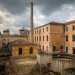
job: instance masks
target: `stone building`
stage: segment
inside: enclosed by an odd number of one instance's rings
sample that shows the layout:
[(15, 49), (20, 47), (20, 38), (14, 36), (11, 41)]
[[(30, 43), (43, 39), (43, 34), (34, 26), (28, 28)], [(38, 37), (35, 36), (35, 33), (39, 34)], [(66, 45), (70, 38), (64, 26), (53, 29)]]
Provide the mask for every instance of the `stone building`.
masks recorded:
[(37, 45), (30, 42), (26, 40), (21, 39), (17, 39), (19, 40), (16, 40), (10, 43), (12, 48), (11, 49), (11, 53), (13, 57), (36, 57), (38, 50), (38, 49)]
[(66, 22), (65, 25), (66, 25), (65, 28), (65, 35), (66, 41), (65, 39), (66, 48), (66, 52), (70, 54), (75, 54), (75, 20), (71, 20), (73, 21)]
[(45, 52), (52, 52), (52, 50), (55, 51), (59, 51), (61, 47), (64, 48), (64, 24), (63, 23), (51, 22), (49, 23), (44, 25), (34, 28), (34, 43), (35, 43), (39, 45), (41, 50)]

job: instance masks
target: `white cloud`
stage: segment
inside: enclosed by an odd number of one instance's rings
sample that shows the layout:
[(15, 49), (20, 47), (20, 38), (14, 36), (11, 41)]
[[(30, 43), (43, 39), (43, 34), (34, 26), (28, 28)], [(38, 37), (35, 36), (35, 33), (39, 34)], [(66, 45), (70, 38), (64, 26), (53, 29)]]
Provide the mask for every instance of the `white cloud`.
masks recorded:
[(66, 21), (75, 19), (75, 6), (74, 6), (70, 4), (63, 4), (65, 5), (61, 5), (63, 6), (58, 10), (51, 14), (50, 15), (50, 21), (52, 21), (65, 22)]
[(45, 15), (40, 11), (43, 9), (38, 6), (35, 6), (34, 9), (34, 23), (35, 27), (41, 25), (41, 24), (45, 24), (49, 21), (49, 17)]
[(75, 20), (75, 6), (71, 4), (64, 4), (60, 7), (61, 8), (53, 12), (49, 15), (48, 16), (43, 14), (42, 14), (41, 10), (43, 10), (39, 8), (38, 11), (35, 7), (35, 11), (36, 11), (34, 15), (34, 20), (36, 25), (40, 25), (45, 24), (52, 21), (61, 22), (65, 22), (71, 20)]
[[(35, 9), (34, 14), (34, 24), (37, 26), (48, 23), (48, 22), (53, 21), (62, 22), (66, 22), (66, 21), (75, 19), (75, 6), (71, 4), (65, 4), (61, 6), (60, 9), (57, 10), (53, 12), (49, 15), (48, 16), (42, 13), (41, 9), (42, 11), (42, 9), (36, 6), (35, 5), (34, 11)], [(38, 10), (38, 8), (39, 8), (39, 9)]]
[[(48, 22), (52, 21), (65, 22), (66, 21), (75, 19), (75, 6), (70, 4), (65, 4), (61, 6), (60, 9), (59, 9), (56, 11), (55, 11), (49, 15), (48, 16), (42, 13), (42, 8), (41, 8), (38, 6), (34, 6), (34, 25), (37, 26), (48, 23)], [(25, 11), (20, 15), (13, 15), (9, 13), (9, 12), (4, 9), (1, 9), (0, 7), (0, 29), (1, 31), (6, 29), (10, 29), (11, 31), (11, 33), (18, 33), (18, 31), (22, 26), (23, 28), (23, 24), (26, 28), (28, 26), (29, 28), (30, 16), (30, 9), (29, 8), (25, 9), (27, 10)], [(22, 25), (19, 25), (20, 24)]]
[(6, 29), (10, 29), (11, 33), (18, 33), (18, 30), (22, 27), (19, 25), (17, 25), (18, 23), (19, 22), (25, 18), (23, 15), (17, 16), (19, 15), (13, 15), (6, 11), (1, 11), (0, 9), (0, 30), (2, 31)]

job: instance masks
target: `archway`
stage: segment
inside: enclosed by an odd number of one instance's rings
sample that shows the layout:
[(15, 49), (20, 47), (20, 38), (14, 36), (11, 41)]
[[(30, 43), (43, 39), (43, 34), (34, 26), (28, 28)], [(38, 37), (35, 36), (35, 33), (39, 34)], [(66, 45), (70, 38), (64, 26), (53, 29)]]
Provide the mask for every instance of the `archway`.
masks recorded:
[(33, 54), (33, 47), (30, 47), (29, 52), (31, 54)]

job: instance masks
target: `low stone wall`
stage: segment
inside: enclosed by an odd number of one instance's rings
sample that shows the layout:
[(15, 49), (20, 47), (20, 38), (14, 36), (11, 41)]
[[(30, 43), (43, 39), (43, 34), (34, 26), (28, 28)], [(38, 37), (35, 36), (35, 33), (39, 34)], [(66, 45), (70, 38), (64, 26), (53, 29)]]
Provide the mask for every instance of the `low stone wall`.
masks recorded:
[(58, 58), (54, 59), (52, 61), (52, 70), (57, 71), (55, 72), (60, 72), (62, 74), (60, 75), (64, 75), (65, 69), (72, 67), (72, 60), (70, 59)]

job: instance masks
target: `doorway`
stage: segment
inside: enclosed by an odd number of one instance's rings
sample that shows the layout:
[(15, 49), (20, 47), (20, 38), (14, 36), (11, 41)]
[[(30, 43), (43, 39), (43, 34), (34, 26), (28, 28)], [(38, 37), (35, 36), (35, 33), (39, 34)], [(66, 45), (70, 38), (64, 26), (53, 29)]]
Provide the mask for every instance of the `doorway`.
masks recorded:
[(19, 48), (19, 55), (22, 55), (22, 48)]

